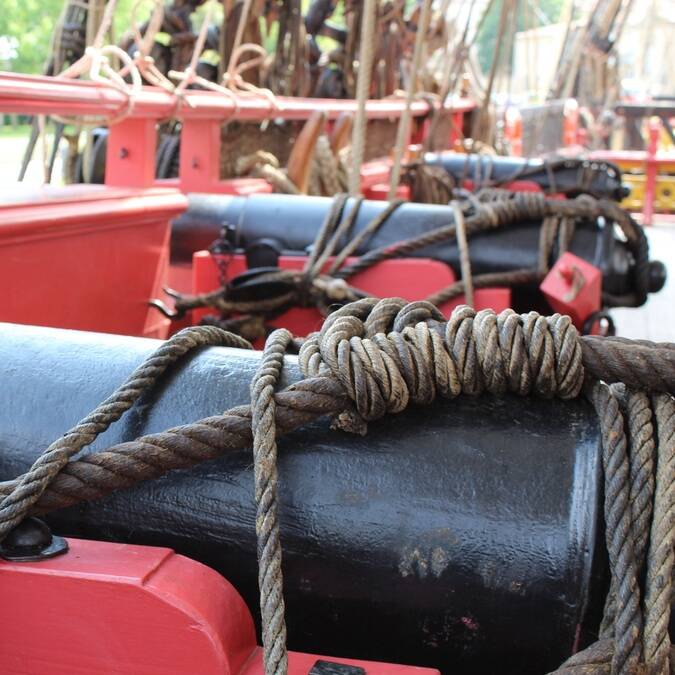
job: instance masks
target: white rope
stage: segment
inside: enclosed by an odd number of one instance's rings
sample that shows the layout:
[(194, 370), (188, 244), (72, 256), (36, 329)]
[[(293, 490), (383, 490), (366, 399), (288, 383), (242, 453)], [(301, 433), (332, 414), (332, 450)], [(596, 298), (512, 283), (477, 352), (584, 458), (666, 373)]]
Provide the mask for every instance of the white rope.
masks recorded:
[(394, 199), (400, 181), (401, 167), (403, 156), (408, 144), (411, 116), (411, 107), (416, 88), (418, 75), (421, 65), (422, 50), (430, 19), (432, 0), (424, 0), (421, 14), (417, 29), (410, 75), (406, 92), (405, 108), (399, 120), (397, 131), (397, 136), (394, 151), (394, 158), (390, 176), (390, 183), (388, 197), (389, 202)]
[(376, 0), (364, 0), (359, 52), (359, 66), (357, 84), (357, 109), (352, 132), (352, 161), (349, 179), (349, 191), (352, 196), (360, 194), (360, 174), (364, 156), (365, 144), (365, 135), (367, 122), (366, 113), (366, 103), (369, 97), (373, 59), (374, 55)]
[(236, 64), (235, 55), (243, 41), (244, 30), (249, 16), (252, 0), (243, 0), (243, 7), (240, 15), (230, 58), (227, 69), (228, 72), (232, 71), (235, 63)]
[[(164, 8), (162, 0), (153, 0), (155, 5), (143, 36), (137, 21), (137, 13), (142, 0), (136, 0), (132, 8), (131, 21), (136, 49), (133, 55), (133, 60), (141, 75), (149, 84), (160, 87), (172, 93), (175, 88), (173, 84), (156, 66), (154, 60), (150, 55), (156, 35), (160, 31), (164, 18)], [(120, 76), (125, 77), (128, 73), (126, 65), (120, 72)]]
[[(106, 6), (102, 20), (92, 45), (86, 48), (83, 57), (59, 74), (58, 78), (75, 79), (86, 74), (90, 80), (113, 87), (125, 95), (126, 99), (126, 104), (119, 113), (111, 119), (104, 116), (97, 116), (71, 117), (65, 116), (51, 115), (52, 118), (64, 124), (72, 124), (91, 127), (103, 124), (113, 125), (130, 115), (133, 110), (136, 95), (142, 90), (142, 80), (139, 70), (131, 57), (123, 50), (115, 45), (103, 45), (105, 38), (112, 25), (116, 4), (116, 0), (109, 0)], [(131, 87), (111, 65), (111, 57), (119, 58), (132, 80)]]
[(170, 71), (169, 76), (180, 81), (174, 92), (179, 99), (179, 103), (184, 100), (183, 98), (188, 86), (198, 79), (197, 70), (199, 60), (204, 48), (211, 19), (213, 5), (209, 4), (206, 9), (206, 12), (200, 30), (197, 37), (189, 65), (185, 69), (181, 74), (174, 71)]

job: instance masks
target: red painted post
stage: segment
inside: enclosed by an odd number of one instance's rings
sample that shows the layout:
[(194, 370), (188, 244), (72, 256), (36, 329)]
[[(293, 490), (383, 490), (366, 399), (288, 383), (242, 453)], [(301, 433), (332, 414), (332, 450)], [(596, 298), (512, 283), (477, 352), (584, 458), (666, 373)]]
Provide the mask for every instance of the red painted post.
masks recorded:
[(155, 173), (157, 138), (156, 119), (146, 118), (134, 118), (130, 117), (110, 127), (106, 159), (106, 185), (121, 187), (151, 187), (155, 182)]
[(461, 110), (453, 110), (451, 114), (451, 120), (452, 122), (450, 130), (449, 144), (449, 148), (454, 150), (457, 143), (461, 143), (463, 139), (464, 111), (460, 109)]
[(571, 147), (580, 144), (579, 131), (579, 117), (580, 115), (578, 102), (571, 98), (566, 100), (563, 109), (563, 124), (562, 143), (563, 147)]
[(658, 166), (657, 157), (659, 138), (661, 127), (660, 119), (657, 117), (651, 117), (649, 121), (648, 131), (649, 135), (645, 163), (645, 187), (643, 207), (643, 225), (652, 225), (654, 209), (654, 204), (656, 192), (656, 183)]
[(522, 140), (522, 117), (520, 111), (514, 106), (510, 106), (506, 109), (505, 116), (505, 127), (504, 134), (509, 144), (511, 155), (518, 157), (522, 156), (523, 149)]
[(223, 192), (217, 188), (220, 181), (221, 139), (221, 122), (217, 119), (195, 119), (191, 118), (184, 121), (181, 134), (180, 167), (179, 172), (181, 189), (185, 192)]

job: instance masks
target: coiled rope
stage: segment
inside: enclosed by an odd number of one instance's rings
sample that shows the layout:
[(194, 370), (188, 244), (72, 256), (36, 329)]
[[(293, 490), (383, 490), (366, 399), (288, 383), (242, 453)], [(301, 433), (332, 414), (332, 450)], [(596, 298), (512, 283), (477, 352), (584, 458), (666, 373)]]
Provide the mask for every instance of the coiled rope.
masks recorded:
[[(331, 148), (329, 138), (323, 134), (318, 137), (311, 160), (308, 195), (317, 196), (328, 196), (333, 197), (347, 191), (347, 169), (350, 152), (349, 148), (345, 148), (336, 156)], [(235, 171), (238, 176), (250, 176), (264, 179), (270, 183), (276, 192), (284, 194), (301, 194), (300, 189), (289, 177), (285, 169), (281, 168), (281, 164), (275, 155), (266, 151), (259, 150), (253, 153), (237, 158), (235, 165)]]
[[(580, 337), (568, 317), (473, 310), (463, 305), (447, 321), (431, 303), (368, 298), (350, 304), (330, 315), (319, 332), (308, 337), (300, 347), (299, 362), (306, 379), (275, 395), (285, 352), (293, 340), (287, 331), (276, 331), (268, 338), (260, 367), (251, 386), (252, 404), (232, 409), (225, 413), (74, 459), (75, 455), (115, 421), (151, 386), (170, 364), (195, 347), (213, 344), (250, 347), (244, 340), (213, 327), (186, 328), (161, 346), (120, 388), (85, 419), (51, 445), (21, 477), (0, 484), (0, 539), (26, 516), (102, 496), (144, 480), (221, 455), (228, 450), (254, 444), (258, 545), (266, 675), (287, 673), (280, 545), (277, 512), (276, 437), (321, 416), (331, 414), (340, 428), (365, 433), (368, 422), (437, 399), (491, 392), (573, 399), (585, 388), (600, 417), (605, 478), (605, 514), (611, 575), (609, 606), (602, 639), (561, 666), (557, 673), (608, 673), (619, 675), (668, 672), (670, 655), (668, 630), (673, 563), (673, 502), (675, 477), (675, 345)], [(631, 389), (621, 403), (610, 382), (627, 382)]]

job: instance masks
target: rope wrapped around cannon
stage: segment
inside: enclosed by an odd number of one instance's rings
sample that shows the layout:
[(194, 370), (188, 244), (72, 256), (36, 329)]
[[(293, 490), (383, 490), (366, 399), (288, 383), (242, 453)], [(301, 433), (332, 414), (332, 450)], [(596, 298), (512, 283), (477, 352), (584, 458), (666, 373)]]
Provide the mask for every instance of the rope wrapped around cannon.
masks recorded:
[[(431, 303), (363, 298), (330, 314), (320, 331), (299, 342), (283, 329), (270, 334), (251, 388), (252, 404), (77, 458), (78, 453), (124, 414), (172, 364), (193, 349), (208, 345), (251, 347), (244, 339), (209, 326), (185, 329), (163, 344), (121, 387), (71, 430), (50, 445), (23, 476), (0, 484), (0, 539), (27, 516), (99, 497), (171, 471), (217, 457), (230, 450), (253, 445), (263, 640), (267, 674), (287, 672), (280, 544), (277, 513), (276, 438), (320, 416), (331, 415), (337, 428), (365, 434), (368, 422), (415, 405), (427, 405), (437, 398), (505, 393), (568, 400), (585, 394), (595, 405), (602, 431), (602, 459), (605, 477), (604, 507), (611, 580), (599, 641), (561, 666), (558, 673), (668, 673), (671, 650), (668, 629), (673, 561), (673, 494), (675, 478), (675, 345), (580, 336), (568, 317), (473, 310), (465, 306), (458, 307), (447, 321)], [(276, 393), (284, 355), (291, 346), (299, 347), (299, 362), (306, 379)]]

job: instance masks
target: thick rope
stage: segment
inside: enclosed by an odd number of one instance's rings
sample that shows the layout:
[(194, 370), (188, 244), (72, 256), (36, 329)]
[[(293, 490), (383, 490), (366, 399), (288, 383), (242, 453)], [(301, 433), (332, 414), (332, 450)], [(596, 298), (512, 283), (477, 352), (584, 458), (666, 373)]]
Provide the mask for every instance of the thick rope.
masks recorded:
[(646, 592), (644, 604), (644, 656), (649, 675), (658, 675), (669, 672), (672, 664), (669, 624), (671, 609), (673, 561), (673, 547), (675, 543), (675, 525), (673, 511), (675, 504), (675, 400), (669, 395), (660, 395), (653, 398), (658, 444), (654, 513), (651, 526), (650, 541), (647, 563)]
[(448, 204), (453, 197), (456, 186), (452, 177), (441, 167), (430, 165), (418, 160), (405, 165), (401, 177), (401, 183), (410, 187), (410, 201), (418, 203), (435, 204)]
[[(641, 573), (646, 558), (652, 513), (654, 490), (654, 473), (655, 451), (654, 430), (652, 422), (652, 412), (649, 397), (641, 392), (629, 390), (623, 395), (619, 394), (619, 399), (626, 422), (630, 469), (630, 484), (631, 524), (637, 573)], [(608, 594), (606, 606), (601, 627), (601, 635), (611, 637), (616, 614), (616, 589), (613, 585)]]
[(412, 117), (411, 106), (416, 91), (418, 74), (420, 72), (423, 47), (428, 30), (431, 13), (432, 0), (423, 0), (421, 13), (414, 45), (413, 56), (405, 97), (405, 107), (399, 119), (397, 130), (397, 135), (394, 147), (394, 154), (390, 177), (388, 200), (394, 199), (400, 180), (403, 157), (408, 146), (410, 125)]
[(336, 156), (331, 148), (329, 138), (323, 134), (318, 137), (314, 152), (310, 177), (310, 188), (308, 192), (310, 195), (327, 196), (334, 196), (348, 191), (348, 173), (340, 156)]
[(280, 379), (285, 353), (294, 338), (285, 328), (272, 332), (267, 340), (260, 365), (251, 383), (252, 421), (255, 491), (257, 509), (256, 524), (261, 616), (265, 675), (285, 675), (288, 668), (288, 658), (286, 646), (286, 631), (281, 562), (282, 558), (278, 519), (276, 417), (276, 404), (273, 395)]
[(369, 96), (374, 54), (375, 34), (376, 0), (364, 0), (359, 51), (359, 63), (356, 94), (357, 108), (352, 131), (352, 163), (349, 178), (349, 191), (352, 196), (357, 196), (360, 192), (360, 174), (365, 152), (365, 138), (367, 121), (366, 110), (366, 103)]
[(291, 194), (298, 195), (300, 192), (296, 185), (289, 179), (287, 174), (280, 166), (278, 159), (272, 154), (265, 151), (259, 150), (254, 153), (237, 158), (235, 165), (236, 174), (241, 176), (246, 175), (265, 179), (274, 187), (275, 191), (284, 194)]
[(635, 542), (631, 525), (630, 472), (624, 421), (617, 398), (606, 384), (596, 383), (590, 395), (601, 422), (603, 453), (602, 457), (605, 477), (605, 497), (606, 541), (612, 577), (612, 583), (616, 606), (612, 634), (604, 637), (614, 637), (614, 651), (612, 659), (612, 674), (634, 673), (641, 658), (641, 644), (638, 638), (643, 627), (637, 574), (638, 568), (635, 553)]
[[(347, 170), (342, 157), (334, 155), (330, 145), (330, 139), (324, 133), (318, 137), (312, 158), (308, 195), (335, 197), (347, 191)], [(284, 194), (301, 194), (300, 189), (288, 176), (286, 170), (281, 168), (279, 160), (271, 153), (259, 150), (251, 154), (240, 157), (235, 161), (235, 171), (237, 175), (242, 176), (247, 175), (265, 179), (272, 185), (276, 192)]]
[[(602, 367), (601, 363), (582, 364), (583, 342), (567, 317), (543, 317), (535, 313), (520, 316), (509, 310), (497, 315), (487, 309), (477, 313), (466, 307), (457, 308), (446, 323), (436, 308), (425, 302), (407, 303), (400, 299), (364, 299), (338, 310), (327, 319), (321, 333), (309, 338), (302, 347), (299, 361), (307, 378), (276, 395), (278, 433), (285, 433), (322, 415), (345, 412), (349, 394), (358, 394), (354, 403), (359, 414), (366, 422), (389, 410), (402, 410), (408, 402), (427, 403), (438, 395), (452, 397), (462, 393), (477, 394), (483, 391), (498, 394), (510, 391), (523, 395), (572, 398), (580, 391), (585, 366), (587, 374)], [(43, 458), (20, 479), (0, 483), (0, 494), (8, 494), (19, 488), (37, 496), (29, 502), (39, 511), (69, 505), (83, 499), (96, 499), (114, 490), (210, 458), (251, 443), (250, 408), (241, 406), (219, 416), (126, 443), (69, 462), (43, 491)], [(53, 444), (71, 458), (99, 433), (87, 420)], [(248, 343), (211, 327), (191, 328), (188, 335), (199, 335), (204, 344), (209, 340), (240, 345)], [(13, 520), (16, 512), (8, 512), (6, 499), (0, 507), (0, 525)], [(127, 395), (127, 383), (109, 401)], [(184, 333), (180, 333), (164, 346), (169, 349)], [(109, 416), (103, 418), (105, 428), (114, 420)], [(54, 455), (51, 445), (45, 456)], [(381, 365), (375, 370), (371, 358)]]
[[(347, 194), (337, 194), (316, 236), (305, 265), (302, 271), (282, 269), (262, 274), (257, 278), (260, 284), (274, 282), (281, 290), (276, 294), (253, 300), (240, 301), (233, 298), (227, 286), (212, 292), (195, 296), (182, 296), (176, 300), (176, 311), (183, 312), (204, 306), (212, 307), (220, 312), (223, 318), (235, 313), (261, 317), (273, 316), (293, 306), (316, 307), (324, 314), (328, 313), (329, 307), (335, 303), (351, 302), (368, 295), (364, 292), (348, 284), (338, 272), (348, 257), (362, 244), (375, 234), (388, 218), (403, 202), (399, 200), (388, 205), (354, 237), (349, 237), (359, 211), (363, 198), (356, 199), (347, 216), (342, 218), (348, 198)], [(264, 322), (257, 322), (262, 329), (261, 336), (265, 335)], [(329, 264), (329, 258), (335, 256), (333, 262)]]

